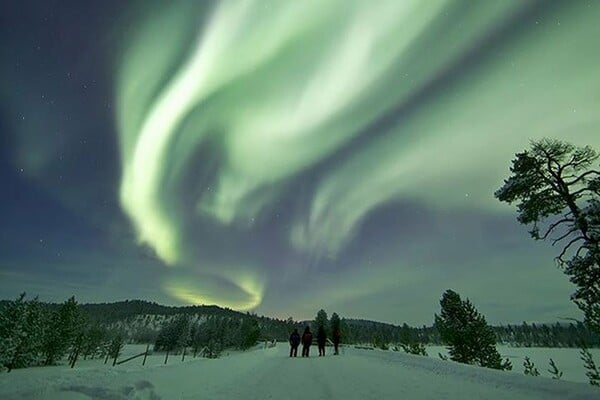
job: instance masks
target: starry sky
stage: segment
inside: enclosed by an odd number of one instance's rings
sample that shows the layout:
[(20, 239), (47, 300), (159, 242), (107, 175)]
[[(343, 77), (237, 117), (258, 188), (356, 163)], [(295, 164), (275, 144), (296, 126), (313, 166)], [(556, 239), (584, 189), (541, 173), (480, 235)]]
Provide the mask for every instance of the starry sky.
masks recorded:
[(432, 323), (442, 291), (451, 288), (471, 299), (493, 324), (582, 317), (568, 299), (574, 288), (552, 261), (558, 249), (529, 238), (526, 228), (517, 224), (515, 208), (499, 203), (492, 195), (509, 174), (510, 160), (534, 138), (549, 137), (600, 147), (600, 1), (359, 1), (124, 1), (9, 0), (0, 3), (0, 298), (11, 298), (23, 291), (47, 301), (62, 301), (72, 294), (85, 303), (140, 298), (167, 304), (213, 304), (277, 317), (312, 318), (320, 307), (343, 316), (417, 325)]

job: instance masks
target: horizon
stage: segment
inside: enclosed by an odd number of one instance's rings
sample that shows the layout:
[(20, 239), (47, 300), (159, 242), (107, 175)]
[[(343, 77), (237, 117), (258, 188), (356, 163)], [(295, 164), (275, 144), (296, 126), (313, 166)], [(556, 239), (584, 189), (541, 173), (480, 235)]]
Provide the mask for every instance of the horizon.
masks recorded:
[[(283, 321), (292, 318), (295, 323), (306, 323), (315, 320), (316, 313), (320, 310), (315, 310), (315, 315), (311, 317), (301, 318), (295, 318), (292, 316), (283, 317), (270, 315), (260, 314), (250, 311), (242, 311), (233, 309), (215, 304), (167, 304), (159, 303), (154, 301), (135, 298), (100, 302), (80, 302), (76, 297), (75, 299), (80, 306), (91, 305), (106, 305), (129, 302), (136, 302), (136, 301), (149, 303), (164, 307), (174, 308), (189, 307), (217, 307), (223, 310), (227, 310), (243, 314), (248, 313), (261, 317)], [(565, 325), (575, 322), (583, 324), (583, 320), (576, 320), (568, 318), (559, 318), (553, 321), (537, 321), (529, 320), (525, 321), (503, 322), (494, 323), (492, 326), (510, 326), (522, 325), (523, 323), (541, 325), (554, 325), (558, 323)], [(413, 325), (403, 321), (397, 322), (377, 320), (371, 319), (367, 317), (358, 317), (338, 314), (341, 319), (357, 321), (372, 322), (400, 327), (405, 323), (412, 328), (433, 327), (434, 323), (429, 324)], [(59, 305), (65, 301), (45, 301), (37, 296), (31, 296), (26, 293), (26, 299), (37, 298), (41, 303)], [(336, 313), (335, 310), (329, 310), (325, 310), (329, 319), (332, 313)], [(0, 302), (7, 301), (12, 301), (15, 299), (0, 299)]]
[(383, 1), (226, 2), (44, 2), (25, 0), (0, 3), (1, 73), (5, 83), (0, 91), (0, 180), (4, 193), (0, 202), (0, 298), (11, 300), (23, 292), (57, 303), (73, 295), (81, 303), (109, 302), (126, 297), (179, 306), (203, 303), (270, 316), (311, 319), (320, 308), (353, 318), (416, 326), (432, 324), (442, 293), (449, 288), (470, 299), (489, 322), (583, 320), (583, 315), (569, 298), (576, 288), (554, 261), (560, 250), (547, 242), (535, 242), (517, 219), (517, 211), (493, 197), (510, 173), (511, 160), (534, 140), (552, 138), (600, 150), (600, 54), (598, 49), (600, 2), (407, 2)]

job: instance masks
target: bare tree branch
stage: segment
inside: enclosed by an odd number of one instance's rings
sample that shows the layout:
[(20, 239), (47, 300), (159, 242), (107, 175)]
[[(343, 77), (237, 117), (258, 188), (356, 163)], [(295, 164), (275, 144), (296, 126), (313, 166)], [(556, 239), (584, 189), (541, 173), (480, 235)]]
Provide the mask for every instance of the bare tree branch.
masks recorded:
[(590, 174), (595, 174), (599, 176), (600, 176), (600, 171), (592, 170), (590, 170), (580, 175), (579, 177), (574, 180), (569, 182), (565, 182), (566, 186), (570, 186), (580, 181)]
[(581, 236), (578, 236), (570, 241), (563, 249), (557, 258), (559, 260), (564, 263), (563, 258), (566, 253), (570, 247), (578, 241), (581, 240), (585, 240), (585, 237)]
[(573, 227), (570, 229), (564, 234), (557, 238), (553, 240), (552, 245), (553, 246), (560, 241), (564, 239), (570, 235), (577, 231), (577, 227)]
[(566, 217), (562, 219), (553, 223), (548, 227), (546, 231), (540, 238), (540, 239), (545, 240), (554, 230), (556, 228), (560, 225), (564, 223), (571, 222), (575, 222), (574, 219)]

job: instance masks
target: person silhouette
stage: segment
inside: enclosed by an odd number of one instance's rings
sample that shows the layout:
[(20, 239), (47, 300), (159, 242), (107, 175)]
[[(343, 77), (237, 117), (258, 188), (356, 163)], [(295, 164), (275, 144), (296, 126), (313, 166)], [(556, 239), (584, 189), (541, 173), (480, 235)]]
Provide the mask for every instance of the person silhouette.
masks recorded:
[(290, 346), (290, 357), (297, 357), (297, 353), (298, 347), (300, 343), (300, 339), (301, 339), (297, 328), (296, 327), (290, 336), (289, 340)]
[(309, 357), (310, 345), (311, 347), (313, 337), (309, 327), (307, 325), (302, 336), (302, 342), (303, 346), (302, 353), (302, 357)]
[(336, 329), (333, 333), (333, 337), (332, 339), (334, 346), (334, 354), (337, 355), (339, 354), (339, 345), (341, 338), (341, 334), (340, 329)]
[(319, 325), (317, 335), (317, 341), (319, 353), (319, 356), (325, 356), (325, 347), (326, 339), (327, 339), (325, 330), (323, 326), (324, 325)]

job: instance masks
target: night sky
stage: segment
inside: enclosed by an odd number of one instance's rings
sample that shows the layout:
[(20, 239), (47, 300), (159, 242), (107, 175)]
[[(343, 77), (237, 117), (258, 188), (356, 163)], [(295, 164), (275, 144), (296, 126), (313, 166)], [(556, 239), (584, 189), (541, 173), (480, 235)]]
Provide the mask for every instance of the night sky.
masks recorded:
[(140, 298), (167, 304), (213, 304), (277, 317), (312, 318), (320, 307), (346, 316), (398, 323), (431, 324), (442, 292), (450, 288), (471, 299), (493, 324), (582, 317), (568, 299), (574, 288), (552, 260), (560, 250), (529, 238), (526, 227), (517, 224), (515, 208), (499, 203), (492, 194), (509, 175), (510, 160), (534, 138), (549, 137), (600, 147), (600, 2), (594, 1), (292, 1), (4, 1), (0, 10), (0, 298), (15, 298), (22, 290), (45, 301), (62, 301), (72, 295), (84, 303)]

